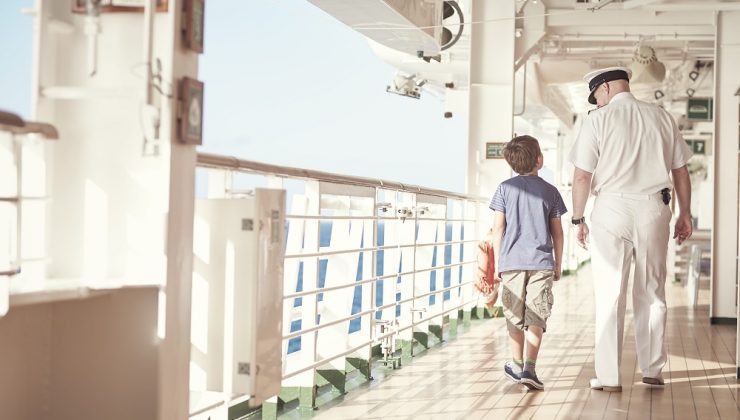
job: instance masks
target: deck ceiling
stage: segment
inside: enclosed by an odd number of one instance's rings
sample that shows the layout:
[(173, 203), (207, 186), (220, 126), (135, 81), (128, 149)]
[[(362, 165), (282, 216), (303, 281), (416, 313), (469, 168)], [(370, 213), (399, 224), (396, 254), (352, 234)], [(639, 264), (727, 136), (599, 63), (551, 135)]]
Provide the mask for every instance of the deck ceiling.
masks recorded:
[[(591, 107), (585, 100), (588, 93), (582, 76), (591, 69), (618, 65), (631, 67), (636, 48), (642, 45), (653, 48), (659, 61), (665, 65), (666, 77), (662, 82), (644, 83), (633, 83), (632, 90), (642, 100), (655, 101), (656, 90), (662, 92), (661, 102), (668, 108), (680, 109), (688, 96), (687, 90), (693, 89), (693, 96), (711, 96), (713, 91), (712, 64), (714, 60), (715, 12), (723, 10), (740, 10), (740, 0), (605, 0), (583, 3), (576, 0), (516, 0), (523, 9), (540, 2), (546, 9), (545, 33), (535, 47), (532, 56), (539, 68), (540, 83), (562, 99), (574, 113), (583, 112)], [(697, 62), (701, 63), (700, 77), (694, 81), (688, 77)], [(519, 25), (526, 31), (527, 18)]]

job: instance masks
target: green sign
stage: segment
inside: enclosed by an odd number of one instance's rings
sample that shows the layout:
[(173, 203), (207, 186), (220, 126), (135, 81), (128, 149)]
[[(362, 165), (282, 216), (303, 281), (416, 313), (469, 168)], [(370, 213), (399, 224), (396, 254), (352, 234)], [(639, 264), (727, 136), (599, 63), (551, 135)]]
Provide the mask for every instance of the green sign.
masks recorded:
[(503, 150), (506, 143), (494, 142), (486, 143), (486, 159), (503, 159)]
[(695, 155), (706, 155), (706, 140), (694, 139), (685, 139), (686, 142), (690, 147)]
[(687, 104), (687, 118), (691, 121), (709, 121), (713, 120), (713, 98), (689, 98)]

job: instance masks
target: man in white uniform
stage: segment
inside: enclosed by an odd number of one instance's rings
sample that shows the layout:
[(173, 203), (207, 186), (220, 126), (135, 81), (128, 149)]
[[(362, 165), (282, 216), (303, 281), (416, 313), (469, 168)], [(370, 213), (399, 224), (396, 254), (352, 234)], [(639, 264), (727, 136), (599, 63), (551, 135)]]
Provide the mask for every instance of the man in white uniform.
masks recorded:
[[(629, 83), (631, 72), (628, 68), (613, 67), (592, 72), (583, 77), (590, 89), (589, 102), (599, 106), (586, 117), (570, 155), (570, 160), (575, 166), (573, 186), (573, 223), (578, 226), (577, 239), (580, 246), (591, 249), (596, 308), (595, 355), (596, 378), (591, 380), (591, 388), (607, 391), (621, 391), (620, 369), (627, 287), (630, 266), (634, 261), (634, 276), (632, 293), (637, 357), (645, 384), (664, 385), (661, 373), (667, 358), (664, 342), (666, 315), (665, 289), (667, 248), (672, 214), (668, 204), (671, 198), (670, 189), (675, 186), (680, 212), (675, 227), (674, 237), (681, 243), (693, 234), (690, 210), (691, 191), (687, 163), (692, 154), (669, 113), (657, 106), (637, 100), (630, 92)], [(583, 216), (589, 189), (596, 197), (591, 217), (590, 244), (588, 227)]]

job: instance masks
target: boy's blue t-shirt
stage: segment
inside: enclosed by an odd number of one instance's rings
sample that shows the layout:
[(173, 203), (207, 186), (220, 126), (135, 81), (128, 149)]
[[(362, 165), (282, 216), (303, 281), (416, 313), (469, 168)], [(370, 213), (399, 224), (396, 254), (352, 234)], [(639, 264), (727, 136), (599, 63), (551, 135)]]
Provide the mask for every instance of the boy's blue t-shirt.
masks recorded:
[(517, 270), (554, 270), (553, 247), (549, 223), (551, 218), (559, 218), (568, 211), (557, 188), (537, 176), (524, 176), (520, 175), (505, 181), (498, 186), (489, 206), (492, 210), (504, 212), (506, 220), (506, 227), (501, 243), (499, 255), (498, 272)]

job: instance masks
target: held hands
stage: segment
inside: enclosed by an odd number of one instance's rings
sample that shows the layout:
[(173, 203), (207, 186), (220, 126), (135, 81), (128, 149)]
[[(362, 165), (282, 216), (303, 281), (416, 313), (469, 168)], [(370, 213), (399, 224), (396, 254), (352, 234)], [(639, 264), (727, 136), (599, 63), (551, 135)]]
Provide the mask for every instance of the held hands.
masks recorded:
[(578, 245), (584, 249), (588, 250), (588, 243), (589, 229), (586, 223), (584, 222), (577, 225), (576, 237)]
[(681, 213), (676, 221), (673, 239), (677, 239), (679, 245), (683, 243), (687, 239), (691, 237), (693, 232), (692, 220), (690, 214), (685, 214)]

